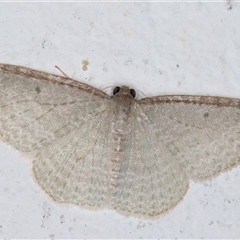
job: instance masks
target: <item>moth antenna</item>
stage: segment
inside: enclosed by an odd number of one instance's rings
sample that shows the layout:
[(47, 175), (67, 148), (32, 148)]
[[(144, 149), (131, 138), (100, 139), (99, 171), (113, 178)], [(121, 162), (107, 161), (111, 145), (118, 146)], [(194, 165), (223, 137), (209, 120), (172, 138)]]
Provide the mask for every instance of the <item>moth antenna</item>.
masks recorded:
[(137, 93), (141, 93), (146, 99), (148, 96), (138, 89), (134, 89), (137, 90)]
[(110, 88), (114, 88), (116, 86), (111, 85), (113, 86), (108, 86), (103, 88), (102, 91), (106, 91), (105, 90)]
[(67, 78), (71, 78), (66, 74), (57, 66), (54, 67), (56, 68)]

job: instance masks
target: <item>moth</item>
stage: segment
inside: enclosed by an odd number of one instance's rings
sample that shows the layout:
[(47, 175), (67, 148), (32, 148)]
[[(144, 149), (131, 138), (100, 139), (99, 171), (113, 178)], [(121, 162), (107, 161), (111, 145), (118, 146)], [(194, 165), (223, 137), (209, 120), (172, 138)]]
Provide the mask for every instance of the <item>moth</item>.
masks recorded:
[(0, 64), (0, 138), (33, 160), (33, 173), (36, 180), (45, 193), (58, 203), (67, 203), (93, 209), (111, 208), (122, 214), (147, 218), (155, 218), (174, 208), (184, 196), (189, 186), (189, 180), (197, 181), (210, 179), (223, 172), (231, 169), (240, 163), (240, 100), (220, 97), (196, 96), (158, 96), (137, 100), (135, 90), (125, 86), (114, 88), (112, 97), (102, 91), (83, 83), (68, 78), (50, 74), (19, 66)]

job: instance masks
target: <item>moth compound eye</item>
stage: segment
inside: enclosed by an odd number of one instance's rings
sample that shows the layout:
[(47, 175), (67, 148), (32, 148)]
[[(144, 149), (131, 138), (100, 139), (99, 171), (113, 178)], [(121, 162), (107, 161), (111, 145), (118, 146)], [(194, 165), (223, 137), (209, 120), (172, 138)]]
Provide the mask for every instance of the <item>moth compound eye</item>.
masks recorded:
[(134, 89), (130, 89), (130, 93), (133, 98), (137, 97), (136, 96), (136, 91)]
[(119, 92), (121, 88), (118, 86), (116, 87), (115, 87), (113, 91), (113, 95), (114, 95)]

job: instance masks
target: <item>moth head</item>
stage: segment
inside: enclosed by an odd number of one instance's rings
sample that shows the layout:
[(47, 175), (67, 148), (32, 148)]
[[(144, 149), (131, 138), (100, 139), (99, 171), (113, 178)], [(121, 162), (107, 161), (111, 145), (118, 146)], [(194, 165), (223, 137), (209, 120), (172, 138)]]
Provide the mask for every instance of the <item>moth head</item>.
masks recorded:
[(136, 91), (133, 89), (126, 86), (116, 86), (113, 90), (113, 95), (127, 95), (132, 97), (133, 98), (137, 97), (136, 96)]

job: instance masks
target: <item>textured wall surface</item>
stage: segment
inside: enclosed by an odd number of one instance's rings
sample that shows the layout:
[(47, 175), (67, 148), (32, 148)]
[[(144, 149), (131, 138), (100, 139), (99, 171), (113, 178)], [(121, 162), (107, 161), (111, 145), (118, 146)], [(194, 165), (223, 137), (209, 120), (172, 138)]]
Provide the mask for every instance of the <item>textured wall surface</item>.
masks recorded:
[[(62, 75), (54, 66), (59, 66), (68, 76), (101, 89), (119, 84), (131, 86), (149, 96), (168, 94), (208, 95), (240, 98), (240, 49), (239, 45), (240, 29), (240, 3), (226, 2), (217, 3), (70, 3), (0, 3), (0, 63), (20, 65), (55, 74)], [(50, 200), (33, 180), (31, 173), (31, 161), (23, 157), (10, 147), (0, 141), (0, 237), (15, 238), (154, 238), (240, 238), (240, 192), (239, 188), (240, 176), (240, 167), (219, 176), (213, 180), (202, 183), (191, 183), (189, 190), (181, 203), (168, 214), (154, 221), (122, 216), (110, 210), (106, 210), (95, 212), (72, 206), (59, 205)], [(89, 64), (86, 70), (86, 60)]]

